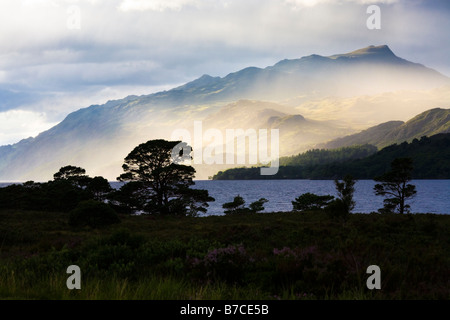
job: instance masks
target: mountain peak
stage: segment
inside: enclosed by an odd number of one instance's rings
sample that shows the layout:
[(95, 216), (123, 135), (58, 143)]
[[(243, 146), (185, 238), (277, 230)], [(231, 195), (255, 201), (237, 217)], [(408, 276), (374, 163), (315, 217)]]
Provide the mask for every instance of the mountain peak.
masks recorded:
[(180, 90), (184, 90), (188, 89), (197, 88), (209, 85), (220, 78), (221, 77), (214, 77), (207, 74), (203, 74), (201, 77), (187, 83), (179, 87), (178, 87), (174, 89)]
[(376, 46), (372, 45), (367, 47), (356, 50), (348, 53), (342, 54), (333, 55), (328, 58), (335, 59), (347, 59), (364, 58), (384, 60), (389, 59), (400, 59), (393, 52), (388, 45), (380, 45)]
[(348, 54), (382, 54), (395, 55), (389, 47), (388, 45), (382, 45), (376, 46), (372, 45), (361, 49), (356, 50)]

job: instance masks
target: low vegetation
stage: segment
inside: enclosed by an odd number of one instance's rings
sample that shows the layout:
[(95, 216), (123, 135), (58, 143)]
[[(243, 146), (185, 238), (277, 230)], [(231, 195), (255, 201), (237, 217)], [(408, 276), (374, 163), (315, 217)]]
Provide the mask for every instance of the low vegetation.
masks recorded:
[[(345, 222), (332, 219), (323, 211), (214, 216), (201, 218), (139, 215), (120, 215), (121, 223), (98, 228), (69, 225), (70, 213), (2, 210), (0, 214), (0, 261), (0, 299), (17, 299), (450, 299), (448, 271), (450, 267), (450, 216), (429, 214), (392, 215), (374, 214), (351, 214)], [(72, 264), (81, 267), (81, 290), (69, 290), (66, 286), (66, 268)], [(371, 265), (378, 265), (381, 269), (381, 290), (368, 290), (366, 268)]]

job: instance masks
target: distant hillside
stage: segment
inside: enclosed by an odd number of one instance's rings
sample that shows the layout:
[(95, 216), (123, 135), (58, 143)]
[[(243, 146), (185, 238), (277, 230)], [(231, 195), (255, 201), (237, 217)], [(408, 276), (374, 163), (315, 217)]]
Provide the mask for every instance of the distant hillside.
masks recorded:
[(315, 144), (348, 134), (355, 131), (349, 128), (330, 121), (322, 121), (312, 120), (297, 113), (294, 108), (271, 102), (260, 101), (243, 99), (223, 106), (218, 111), (211, 114), (204, 119), (202, 123), (204, 130), (211, 129), (220, 130), (225, 137), (226, 129), (252, 129), (256, 130), (263, 129), (275, 129), (279, 130), (280, 143), (279, 146), (279, 151), (281, 155), (291, 155), (311, 149)]
[(345, 97), (330, 96), (322, 98), (299, 99), (295, 105), (296, 112), (305, 116), (311, 119), (320, 120), (332, 120), (341, 122), (358, 129), (358, 130), (352, 133), (357, 133), (361, 131), (380, 124), (394, 120), (406, 122), (421, 113), (434, 108), (439, 108), (448, 109), (450, 98), (450, 86), (446, 85), (430, 90), (403, 90), (384, 92), (379, 94), (367, 95), (353, 95)]
[(261, 176), (259, 168), (238, 168), (220, 172), (214, 176), (214, 180), (245, 180), (268, 179), (340, 179), (347, 174), (350, 174), (357, 179), (373, 179), (390, 169), (390, 164), (395, 158), (408, 157), (412, 158), (414, 166), (413, 179), (450, 179), (450, 133), (445, 133), (419, 139), (415, 139), (410, 143), (404, 142), (400, 144), (396, 144), (386, 147), (374, 154), (363, 159), (351, 160), (343, 162), (339, 161), (323, 164), (311, 164), (295, 166), (281, 166), (278, 173), (273, 176)]
[(359, 133), (336, 139), (324, 144), (320, 144), (316, 147), (327, 149), (331, 149), (355, 145), (368, 144), (374, 145), (380, 148), (396, 143), (400, 143), (404, 141), (410, 142), (414, 139), (420, 138), (424, 136), (431, 136), (440, 133), (450, 133), (450, 109), (433, 108), (418, 115), (407, 122), (397, 121), (391, 121), (370, 128)]
[(345, 147), (331, 150), (317, 149), (310, 150), (304, 153), (293, 156), (287, 157), (280, 157), (279, 162), (280, 166), (301, 166), (322, 165), (335, 162), (341, 162), (365, 158), (377, 152), (377, 148), (374, 146), (367, 144), (368, 145)]

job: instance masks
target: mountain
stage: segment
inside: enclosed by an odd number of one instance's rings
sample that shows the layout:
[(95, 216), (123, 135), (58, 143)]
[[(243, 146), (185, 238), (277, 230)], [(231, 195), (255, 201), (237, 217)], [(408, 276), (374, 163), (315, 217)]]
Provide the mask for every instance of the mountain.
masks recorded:
[(317, 143), (326, 141), (332, 137), (337, 137), (353, 131), (347, 127), (331, 121), (318, 121), (307, 118), (297, 113), (295, 109), (272, 102), (268, 102), (252, 100), (240, 100), (220, 108), (218, 111), (206, 117), (203, 121), (204, 130), (213, 129), (217, 129), (225, 133), (231, 126), (235, 129), (246, 129), (250, 128), (255, 130), (264, 129), (268, 130), (268, 134), (273, 129), (279, 130), (280, 143), (280, 153), (284, 155), (290, 155), (305, 151), (312, 147)]
[[(193, 127), (194, 121), (201, 121), (205, 129), (210, 128), (224, 132), (228, 129), (258, 129), (263, 128), (280, 130), (280, 155), (291, 155), (324, 142), (368, 128), (380, 116), (388, 117), (393, 105), (380, 110), (372, 111), (357, 124), (350, 116), (356, 107), (336, 109), (329, 113), (327, 108), (351, 99), (364, 102), (371, 97), (399, 92), (409, 97), (420, 91), (423, 96), (415, 110), (425, 111), (431, 107), (441, 107), (445, 97), (450, 96), (450, 79), (436, 71), (398, 57), (386, 46), (371, 46), (348, 53), (329, 56), (311, 55), (298, 59), (284, 60), (265, 68), (249, 67), (220, 78), (205, 75), (184, 85), (169, 90), (142, 96), (132, 96), (81, 109), (68, 115), (61, 123), (35, 137), (24, 140), (12, 145), (0, 147), (0, 180), (48, 180), (60, 167), (70, 164), (84, 167), (90, 176), (101, 175), (114, 180), (121, 172), (121, 166), (126, 155), (138, 144), (156, 138), (171, 139), (176, 129), (184, 129), (190, 132), (191, 138), (195, 138)], [(206, 178), (212, 170), (211, 166), (197, 167), (197, 178)], [(396, 115), (406, 117), (411, 111), (407, 103), (396, 111)]]
[[(204, 75), (200, 78), (170, 91), (170, 101), (177, 103), (207, 102), (226, 101), (241, 99), (270, 100), (282, 101), (297, 98), (301, 95), (314, 93), (315, 96), (370, 94), (394, 90), (432, 88), (445, 84), (449, 84), (449, 79), (436, 71), (419, 64), (407, 61), (396, 56), (386, 44), (381, 46), (372, 46), (345, 54), (326, 57), (315, 54), (297, 59), (286, 59), (266, 68), (249, 67), (221, 78)], [(153, 99), (168, 98), (167, 93), (153, 95)]]
[(370, 144), (381, 148), (396, 143), (400, 143), (404, 141), (410, 142), (414, 139), (419, 139), (423, 136), (431, 136), (440, 133), (450, 133), (450, 109), (433, 108), (418, 115), (406, 122), (398, 121), (390, 121), (370, 128), (359, 133), (335, 139), (327, 143), (318, 145), (319, 148), (331, 149), (356, 145)]
[(323, 98), (312, 98), (308, 100), (300, 102), (295, 108), (296, 112), (312, 119), (321, 120), (331, 120), (346, 124), (350, 127), (355, 128), (357, 132), (382, 123), (394, 120), (401, 121), (406, 121), (427, 110), (434, 108), (448, 108), (450, 99), (450, 86), (443, 86), (429, 90), (404, 90), (384, 92), (379, 94), (342, 97), (331, 96)]

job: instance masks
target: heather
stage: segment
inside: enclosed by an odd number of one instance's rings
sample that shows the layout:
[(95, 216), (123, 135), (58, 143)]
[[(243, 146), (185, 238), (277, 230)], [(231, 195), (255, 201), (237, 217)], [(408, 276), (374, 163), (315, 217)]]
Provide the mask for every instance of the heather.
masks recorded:
[[(450, 299), (448, 271), (450, 267), (450, 216), (430, 214), (351, 214), (346, 220), (334, 219), (324, 211), (312, 211), (281, 213), (256, 213), (203, 217), (184, 217), (120, 214), (120, 223), (97, 228), (87, 225), (69, 225), (70, 213), (9, 210), (1, 210), (0, 215), (0, 299), (11, 299), (290, 299)], [(68, 265), (78, 265), (81, 270), (81, 290), (69, 290), (66, 285)], [(381, 290), (368, 290), (366, 268), (371, 265), (378, 265), (381, 270)]]

